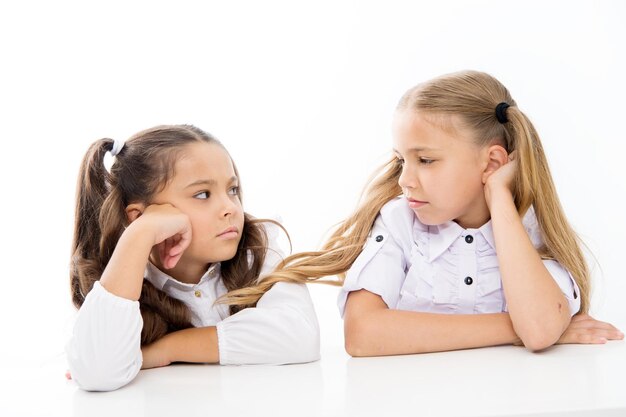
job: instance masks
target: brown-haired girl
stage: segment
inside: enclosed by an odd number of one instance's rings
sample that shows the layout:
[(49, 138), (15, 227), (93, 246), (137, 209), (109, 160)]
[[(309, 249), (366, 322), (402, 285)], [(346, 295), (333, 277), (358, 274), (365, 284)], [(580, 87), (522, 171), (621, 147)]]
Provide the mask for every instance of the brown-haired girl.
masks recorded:
[[(75, 227), (70, 279), (73, 302), (79, 310), (67, 353), (72, 378), (81, 388), (89, 390), (113, 390), (130, 382), (141, 369), (167, 365), (173, 362), (193, 362), (231, 364), (282, 364), (319, 360), (319, 328), (311, 299), (305, 285), (284, 282), (268, 287), (251, 303), (228, 304), (227, 293), (254, 286), (281, 260), (275, 241), (278, 230), (276, 223), (251, 218), (242, 208), (239, 174), (231, 158), (221, 143), (200, 129), (186, 125), (156, 127), (137, 134), (124, 143), (104, 138), (92, 144), (83, 160), (78, 181)], [(115, 158), (109, 173), (105, 167), (104, 157), (109, 151)]]
[[(257, 297), (273, 282), (284, 280), (314, 281), (319, 277), (337, 275), (344, 281), (338, 304), (344, 318), (346, 351), (354, 356), (388, 355), (440, 351), (506, 344), (522, 344), (534, 352), (556, 343), (604, 343), (608, 339), (621, 339), (624, 335), (611, 325), (588, 317), (590, 276), (578, 239), (567, 220), (560, 205), (539, 137), (529, 119), (518, 107), (506, 88), (492, 76), (481, 72), (467, 71), (440, 77), (408, 90), (399, 102), (393, 124), (394, 155), (369, 186), (357, 211), (338, 227), (321, 251), (291, 255), (280, 269), (257, 287)], [(246, 294), (230, 293), (244, 302), (254, 300), (248, 288)]]

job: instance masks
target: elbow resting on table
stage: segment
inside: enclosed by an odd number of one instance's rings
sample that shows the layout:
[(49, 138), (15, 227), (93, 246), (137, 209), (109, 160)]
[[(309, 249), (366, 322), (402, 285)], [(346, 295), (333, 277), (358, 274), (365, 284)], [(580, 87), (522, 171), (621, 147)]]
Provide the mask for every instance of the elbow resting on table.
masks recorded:
[(121, 358), (124, 356), (116, 352), (113, 354), (99, 352), (91, 346), (86, 347), (82, 345), (78, 345), (72, 341), (67, 347), (67, 360), (72, 380), (82, 389), (88, 391), (112, 391), (124, 386), (134, 379), (141, 367), (141, 356), (135, 359)]
[(126, 385), (133, 379), (137, 372), (129, 369), (125, 372), (121, 372), (99, 366), (88, 367), (90, 369), (82, 369), (78, 367), (70, 365), (70, 371), (72, 378), (81, 389), (88, 391), (111, 391), (116, 390)]
[(345, 321), (344, 328), (345, 349), (348, 354), (353, 357), (364, 357), (381, 355), (376, 351), (376, 347), (370, 342), (373, 340), (377, 340), (377, 338), (372, 336), (374, 330), (367, 320), (353, 318), (353, 319)]
[(528, 338), (522, 338), (522, 341), (526, 349), (532, 352), (536, 352), (541, 351), (553, 345), (559, 339), (555, 339), (546, 337), (542, 337), (539, 335), (538, 337)]
[(558, 322), (546, 323), (535, 323), (517, 332), (523, 344), (529, 351), (536, 352), (543, 350), (555, 344), (569, 324), (569, 319), (565, 325)]

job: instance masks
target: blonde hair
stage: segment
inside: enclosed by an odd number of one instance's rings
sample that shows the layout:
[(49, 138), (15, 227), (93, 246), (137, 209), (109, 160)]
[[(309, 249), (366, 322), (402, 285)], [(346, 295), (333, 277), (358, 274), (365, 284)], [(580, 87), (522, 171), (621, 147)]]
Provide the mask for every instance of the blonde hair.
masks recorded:
[[(465, 71), (439, 77), (410, 89), (403, 95), (397, 107), (397, 111), (414, 111), (435, 116), (454, 116), (463, 126), (471, 131), (478, 146), (485, 146), (497, 140), (503, 143), (508, 152), (517, 151), (518, 168), (515, 176), (513, 192), (514, 202), (521, 216), (533, 205), (544, 243), (539, 252), (543, 259), (554, 259), (570, 272), (580, 289), (581, 304), (580, 313), (587, 313), (589, 306), (590, 274), (580, 246), (579, 238), (568, 223), (558, 198), (542, 145), (536, 130), (528, 118), (517, 106), (506, 87), (489, 74), (475, 71)], [(248, 304), (257, 299), (275, 283), (281, 281), (302, 283), (311, 282), (327, 276), (337, 276), (340, 280), (318, 281), (340, 285), (347, 271), (361, 252), (371, 228), (381, 208), (389, 201), (401, 194), (398, 181), (402, 168), (394, 157), (379, 170), (364, 193), (362, 202), (354, 213), (337, 227), (320, 251), (299, 253), (286, 258), (277, 269), (258, 285), (231, 292), (225, 300), (230, 304)], [(511, 106), (506, 110), (507, 123), (499, 123), (495, 113), (496, 106), (503, 101)]]

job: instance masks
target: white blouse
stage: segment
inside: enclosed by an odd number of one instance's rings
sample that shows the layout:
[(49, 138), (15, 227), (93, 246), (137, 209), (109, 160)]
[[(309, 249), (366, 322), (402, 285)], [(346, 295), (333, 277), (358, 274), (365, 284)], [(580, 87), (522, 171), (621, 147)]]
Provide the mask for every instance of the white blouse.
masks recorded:
[[(217, 330), (220, 364), (283, 364), (315, 361), (320, 358), (319, 326), (307, 285), (279, 282), (260, 298), (255, 308), (248, 308), (230, 316), (228, 306), (213, 304), (216, 299), (227, 292), (220, 275), (220, 264), (213, 264), (197, 284), (182, 283), (163, 273), (152, 264), (147, 264), (145, 278), (168, 295), (184, 302), (190, 310), (193, 327), (216, 326)], [(140, 337), (143, 324), (138, 302), (119, 297), (107, 291), (99, 282), (95, 283), (78, 312), (73, 330), (73, 334), (66, 347), (67, 356), (72, 379), (84, 390), (107, 391), (116, 389), (129, 383), (138, 373), (142, 364)], [(270, 245), (260, 277), (269, 273), (282, 258), (276, 243), (277, 227), (271, 224), (266, 226)]]
[[(427, 226), (420, 222), (404, 198), (395, 198), (383, 207), (373, 226), (365, 247), (348, 272), (338, 299), (338, 306), (343, 317), (348, 292), (365, 289), (380, 296), (390, 309), (453, 314), (492, 313), (507, 311), (498, 264), (491, 221), (477, 229), (464, 229), (453, 221), (437, 226)], [(579, 289), (572, 277), (557, 261), (543, 260), (544, 264), (569, 302), (570, 315), (574, 315), (580, 308)], [(522, 222), (534, 246), (538, 249), (542, 244), (541, 233), (532, 208), (524, 216)]]

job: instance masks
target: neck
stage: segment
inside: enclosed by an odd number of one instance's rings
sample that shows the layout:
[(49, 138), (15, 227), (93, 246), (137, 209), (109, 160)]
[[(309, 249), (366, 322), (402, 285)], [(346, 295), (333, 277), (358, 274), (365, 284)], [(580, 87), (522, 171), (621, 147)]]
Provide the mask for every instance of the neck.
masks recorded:
[(455, 219), (454, 220), (455, 222), (465, 229), (477, 229), (487, 223), (490, 219), (490, 212), (485, 199), (481, 198), (471, 207), (462, 215)]

